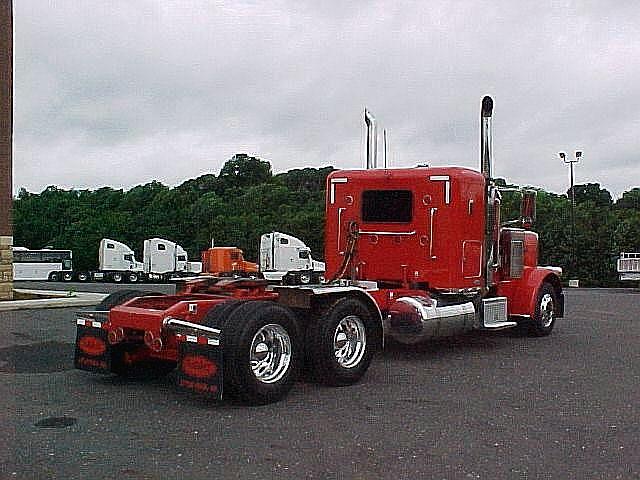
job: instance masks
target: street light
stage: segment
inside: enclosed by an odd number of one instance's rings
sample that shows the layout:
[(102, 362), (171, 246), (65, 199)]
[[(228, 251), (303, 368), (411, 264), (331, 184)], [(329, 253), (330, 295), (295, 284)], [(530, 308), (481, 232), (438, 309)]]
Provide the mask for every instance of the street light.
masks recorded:
[(576, 247), (575, 224), (575, 202), (574, 179), (574, 163), (579, 162), (582, 157), (582, 151), (576, 150), (575, 153), (575, 159), (568, 158), (565, 152), (559, 152), (558, 154), (565, 164), (570, 164), (570, 181), (571, 203), (571, 213), (572, 235), (572, 259), (574, 269), (577, 265), (576, 258)]

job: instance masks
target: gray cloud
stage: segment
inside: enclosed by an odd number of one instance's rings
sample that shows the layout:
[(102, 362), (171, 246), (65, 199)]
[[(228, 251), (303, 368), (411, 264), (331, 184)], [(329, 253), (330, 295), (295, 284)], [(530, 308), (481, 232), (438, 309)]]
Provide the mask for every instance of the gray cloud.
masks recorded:
[(247, 152), (272, 162), (275, 171), (306, 166), (360, 167), (364, 164), (363, 106), (368, 105), (389, 131), (390, 161), (395, 166), (456, 164), (477, 167), (478, 111), (481, 97), (488, 92), (495, 97), (495, 132), (496, 173), (516, 183), (537, 185), (560, 193), (567, 189), (567, 168), (556, 158), (558, 150), (584, 149), (584, 160), (576, 169), (577, 182), (599, 182), (615, 195), (640, 184), (640, 62), (640, 9), (635, 2), (439, 2), (326, 2), (119, 1), (106, 2), (21, 0), (15, 4), (15, 118), (14, 185), (37, 191), (52, 183), (65, 187), (130, 186), (156, 179), (172, 185), (205, 172), (216, 172), (235, 152)]

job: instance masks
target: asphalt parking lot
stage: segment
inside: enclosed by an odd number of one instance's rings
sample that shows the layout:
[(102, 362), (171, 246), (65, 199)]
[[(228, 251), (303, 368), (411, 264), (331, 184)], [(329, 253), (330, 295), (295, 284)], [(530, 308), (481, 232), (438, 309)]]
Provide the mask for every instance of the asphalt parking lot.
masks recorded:
[(375, 359), (363, 382), (347, 388), (327, 388), (299, 382), (285, 401), (259, 408), (209, 402), (174, 389), (172, 376), (146, 381), (97, 376), (71, 368), (75, 330), (73, 308), (0, 312), (0, 397), (2, 401), (0, 447), (1, 477), (28, 479), (75, 478), (164, 479), (228, 478), (449, 479), (640, 479), (640, 295), (637, 291), (576, 290), (567, 292), (567, 317), (559, 322), (550, 338), (526, 338), (507, 332), (463, 336), (414, 347), (392, 345)]

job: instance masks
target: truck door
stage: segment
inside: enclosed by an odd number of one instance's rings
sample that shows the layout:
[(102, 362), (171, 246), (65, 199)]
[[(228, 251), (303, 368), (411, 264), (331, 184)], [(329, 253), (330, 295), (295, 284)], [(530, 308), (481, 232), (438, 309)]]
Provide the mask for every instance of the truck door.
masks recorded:
[(463, 242), (463, 278), (479, 278), (481, 275), (482, 251), (482, 242), (474, 240), (467, 240)]

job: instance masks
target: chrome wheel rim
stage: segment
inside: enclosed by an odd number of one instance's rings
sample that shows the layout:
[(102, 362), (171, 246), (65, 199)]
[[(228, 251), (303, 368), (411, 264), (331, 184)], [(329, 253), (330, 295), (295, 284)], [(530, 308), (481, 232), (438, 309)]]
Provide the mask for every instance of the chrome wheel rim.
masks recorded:
[(309, 273), (302, 273), (300, 276), (300, 282), (303, 284), (309, 284), (311, 281), (311, 274)]
[(554, 317), (554, 303), (552, 294), (547, 293), (542, 296), (540, 303), (540, 311), (542, 326), (548, 328), (552, 324)]
[(250, 350), (250, 364), (252, 372), (256, 379), (263, 383), (274, 383), (282, 379), (289, 369), (292, 355), (292, 347), (291, 340), (286, 330), (281, 326), (277, 324), (269, 324), (260, 328), (256, 333), (253, 338)]
[(364, 355), (366, 347), (366, 332), (364, 324), (359, 317), (352, 315), (344, 318), (340, 321), (334, 333), (334, 338), (333, 342), (334, 348), (334, 355), (339, 365), (344, 368), (351, 368), (357, 366), (362, 359)]

